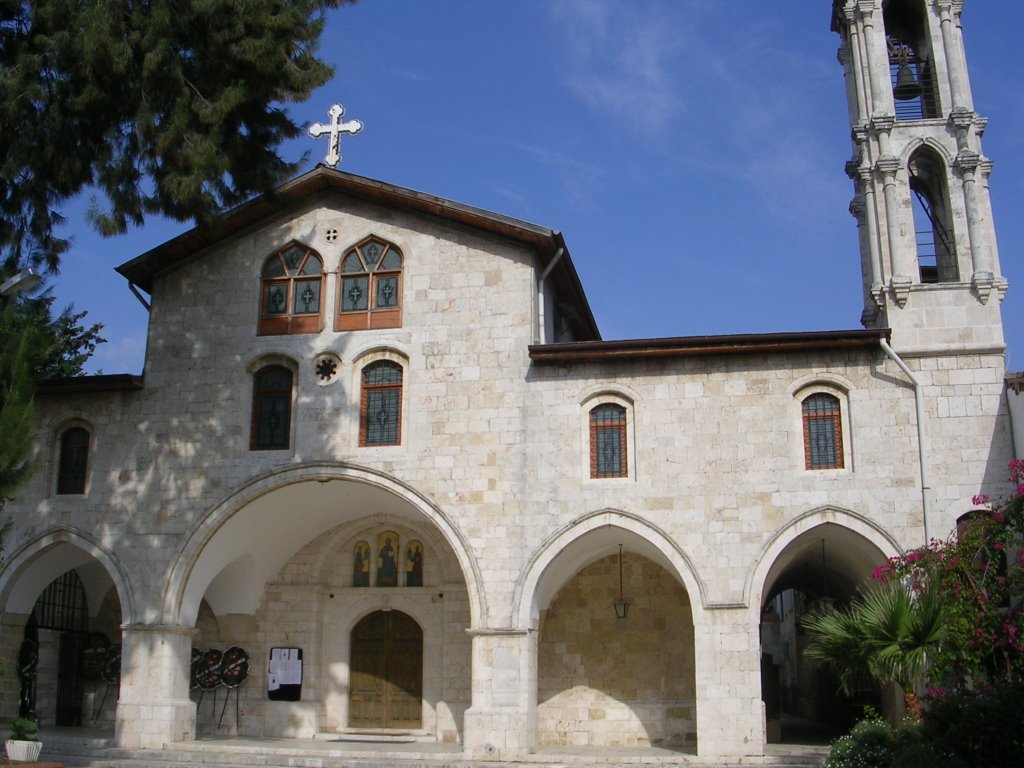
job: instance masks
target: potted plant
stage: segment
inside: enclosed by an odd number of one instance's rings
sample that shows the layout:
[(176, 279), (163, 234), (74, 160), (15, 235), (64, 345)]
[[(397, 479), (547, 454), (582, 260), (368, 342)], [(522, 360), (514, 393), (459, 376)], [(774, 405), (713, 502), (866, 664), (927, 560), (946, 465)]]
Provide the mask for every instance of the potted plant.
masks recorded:
[(17, 717), (11, 723), (11, 736), (5, 743), (8, 760), (23, 762), (32, 762), (37, 761), (43, 744), (36, 737), (38, 730), (38, 724), (32, 719)]

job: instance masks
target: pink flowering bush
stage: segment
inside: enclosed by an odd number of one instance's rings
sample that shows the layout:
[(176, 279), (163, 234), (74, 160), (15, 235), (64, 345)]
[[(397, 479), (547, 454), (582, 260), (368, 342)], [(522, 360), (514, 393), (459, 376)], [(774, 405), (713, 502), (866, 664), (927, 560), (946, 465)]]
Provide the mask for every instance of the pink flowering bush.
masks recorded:
[[(938, 587), (946, 609), (947, 635), (940, 649), (932, 658), (932, 682), (950, 685), (971, 685), (987, 680), (1010, 680), (1024, 676), (1024, 532), (1024, 459), (1009, 464), (1010, 477), (1015, 487), (1012, 498), (990, 510), (980, 510), (948, 540), (934, 540), (928, 545), (891, 559), (874, 571), (875, 578), (884, 582), (897, 580), (906, 584), (916, 593), (922, 594), (928, 584)], [(990, 500), (983, 495), (974, 498), (975, 506), (987, 506)]]

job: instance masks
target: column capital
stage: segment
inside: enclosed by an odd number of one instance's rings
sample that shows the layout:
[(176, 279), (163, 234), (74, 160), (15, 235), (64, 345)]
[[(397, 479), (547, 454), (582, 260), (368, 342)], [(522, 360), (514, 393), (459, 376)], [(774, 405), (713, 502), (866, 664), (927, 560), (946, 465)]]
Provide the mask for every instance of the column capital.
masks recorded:
[(956, 106), (950, 113), (949, 122), (958, 130), (967, 130), (974, 123), (976, 116), (974, 112), (962, 106)]
[(856, 8), (862, 17), (870, 18), (878, 9), (878, 0), (856, 0)]
[(894, 126), (896, 118), (894, 114), (881, 112), (871, 116), (871, 128), (877, 133), (889, 133)]
[(886, 180), (894, 179), (896, 174), (900, 168), (900, 160), (892, 155), (879, 158), (875, 167), (878, 172), (881, 173)]
[(866, 203), (863, 195), (857, 194), (851, 201), (849, 205), (849, 210), (851, 214), (857, 221), (859, 225), (863, 224), (866, 211)]
[(977, 153), (970, 150), (961, 150), (958, 154), (955, 160), (955, 167), (959, 170), (961, 174), (969, 174), (973, 175), (977, 169), (981, 161), (981, 156)]

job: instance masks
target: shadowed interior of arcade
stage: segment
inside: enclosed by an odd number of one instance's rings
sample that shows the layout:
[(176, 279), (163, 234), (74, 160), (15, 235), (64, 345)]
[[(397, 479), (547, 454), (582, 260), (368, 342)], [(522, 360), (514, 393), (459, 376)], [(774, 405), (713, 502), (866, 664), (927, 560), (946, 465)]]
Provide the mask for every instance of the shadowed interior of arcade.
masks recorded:
[(56, 543), (27, 559), (19, 570), (17, 580), (6, 597), (2, 625), (5, 671), (0, 683), (3, 687), (3, 717), (10, 718), (17, 716), (36, 720), (42, 727), (65, 726), (106, 729), (114, 727), (120, 680), (122, 606), (116, 587), (104, 566), (83, 550), (66, 543)]
[(769, 743), (825, 743), (847, 730), (861, 716), (866, 705), (882, 710), (882, 692), (871, 679), (861, 681), (850, 696), (840, 691), (838, 680), (831, 671), (804, 658), (808, 637), (801, 621), (804, 616), (816, 609), (845, 606), (861, 586), (869, 582), (872, 570), (885, 559), (876, 546), (855, 532), (836, 524), (827, 523), (816, 527), (793, 540), (778, 557), (769, 572), (761, 608), (761, 686), (767, 721), (767, 739)]

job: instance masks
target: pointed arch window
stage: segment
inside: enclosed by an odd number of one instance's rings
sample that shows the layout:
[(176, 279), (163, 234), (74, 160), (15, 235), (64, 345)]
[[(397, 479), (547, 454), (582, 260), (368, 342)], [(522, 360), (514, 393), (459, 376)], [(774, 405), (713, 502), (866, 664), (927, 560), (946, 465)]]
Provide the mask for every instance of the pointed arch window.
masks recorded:
[(401, 420), (403, 369), (399, 364), (385, 360), (366, 365), (362, 373), (359, 444), (363, 446), (378, 446), (399, 445), (401, 440)]
[(628, 473), (627, 446), (627, 416), (625, 407), (614, 403), (606, 403), (594, 407), (590, 412), (590, 478), (611, 478), (626, 477)]
[(826, 393), (814, 393), (802, 400), (803, 435), (805, 459), (805, 468), (811, 470), (843, 468), (844, 464), (841, 408), (839, 398)]
[(261, 277), (261, 304), (259, 330), (259, 335), (281, 335), (319, 332), (322, 328), (321, 302), (323, 283), (323, 271), (321, 258), (315, 251), (297, 242), (293, 242), (268, 258), (264, 264)]
[(87, 476), (90, 442), (90, 432), (82, 426), (75, 426), (62, 431), (60, 438), (60, 451), (58, 467), (57, 493), (64, 495), (85, 494)]
[(341, 263), (337, 319), (335, 325), (337, 331), (401, 327), (401, 310), (403, 257), (397, 246), (377, 238), (369, 238), (351, 249), (345, 255)]
[(290, 443), (293, 372), (282, 365), (269, 365), (257, 370), (253, 377), (253, 389), (250, 450), (280, 450), (289, 448)]
[(923, 146), (911, 156), (908, 166), (920, 282), (926, 283), (956, 282), (959, 278), (954, 235), (951, 224), (950, 203), (946, 178), (946, 166), (934, 150)]

